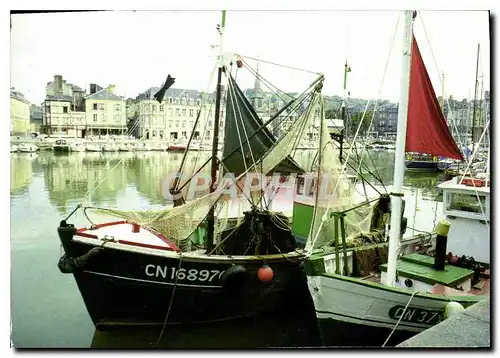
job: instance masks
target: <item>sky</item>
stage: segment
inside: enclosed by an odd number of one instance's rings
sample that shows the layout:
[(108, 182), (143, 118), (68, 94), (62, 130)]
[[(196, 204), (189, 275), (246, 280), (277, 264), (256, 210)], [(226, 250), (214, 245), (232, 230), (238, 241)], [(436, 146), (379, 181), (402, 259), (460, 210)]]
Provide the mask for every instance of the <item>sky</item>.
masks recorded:
[[(44, 100), (46, 83), (52, 81), (55, 74), (60, 74), (69, 82), (88, 89), (90, 82), (102, 85), (115, 84), (117, 94), (132, 98), (152, 86), (161, 86), (168, 73), (177, 79), (174, 88), (183, 88), (214, 91), (215, 87), (214, 76), (210, 76), (215, 65), (218, 40), (216, 24), (220, 23), (221, 11), (110, 11), (101, 12), (26, 14), (12, 15), (12, 23), (10, 49), (11, 86), (24, 93), (29, 101), (39, 104)], [(223, 47), (223, 51), (325, 74), (325, 82), (323, 90), (324, 95), (342, 95), (344, 63), (346, 59), (352, 70), (348, 76), (348, 89), (354, 98), (399, 100), (402, 32), (403, 15), (401, 11), (227, 11)], [(489, 16), (488, 11), (420, 11), (415, 21), (414, 32), (437, 96), (442, 94), (442, 72), (445, 77), (445, 93), (457, 99), (473, 98), (476, 66), (477, 44), (481, 45), (479, 75), (483, 74), (483, 89), (488, 90), (490, 83), (490, 61)], [(261, 75), (283, 91), (301, 92), (315, 79), (315, 74), (262, 63), (258, 67)], [(253, 87), (253, 77), (242, 71), (238, 78), (241, 88)], [(255, 69), (256, 60), (247, 59), (248, 64)]]

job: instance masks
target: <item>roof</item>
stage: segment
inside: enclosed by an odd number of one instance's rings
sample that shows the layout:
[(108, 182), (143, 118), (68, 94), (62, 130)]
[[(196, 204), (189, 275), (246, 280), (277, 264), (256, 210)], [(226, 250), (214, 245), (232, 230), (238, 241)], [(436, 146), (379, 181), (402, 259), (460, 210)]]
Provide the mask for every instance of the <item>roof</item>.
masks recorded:
[[(202, 92), (195, 90), (185, 89), (173, 88), (169, 88), (166, 92), (164, 98), (170, 97), (175, 98), (182, 96), (182, 97), (186, 97), (190, 99), (201, 99)], [(162, 87), (150, 87), (145, 91), (137, 96), (137, 99), (147, 99), (154, 100), (154, 94)]]
[(47, 95), (45, 100), (48, 101), (66, 101), (70, 102), (74, 100), (73, 99), (71, 96), (63, 95)]
[(107, 89), (103, 89), (93, 94), (91, 94), (85, 97), (86, 100), (106, 100), (123, 101), (123, 98), (116, 95), (112, 93)]

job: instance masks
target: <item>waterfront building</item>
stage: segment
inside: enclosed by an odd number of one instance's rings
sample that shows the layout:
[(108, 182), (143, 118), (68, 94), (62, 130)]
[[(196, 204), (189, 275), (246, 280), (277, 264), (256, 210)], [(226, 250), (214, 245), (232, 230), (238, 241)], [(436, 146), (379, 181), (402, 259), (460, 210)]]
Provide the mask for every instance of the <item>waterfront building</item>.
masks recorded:
[[(211, 143), (214, 130), (215, 100), (215, 94), (211, 93), (204, 93), (194, 90), (190, 90), (171, 88), (166, 91), (163, 101), (160, 103), (154, 98), (154, 94), (160, 89), (157, 87), (151, 87), (139, 95), (136, 102), (138, 110), (139, 130), (139, 138), (162, 140), (177, 142), (177, 141), (186, 143), (193, 129), (198, 112), (201, 110), (198, 126), (195, 128), (194, 139), (200, 140), (203, 139), (204, 143)], [(221, 141), (224, 131), (225, 107), (224, 97), (221, 102), (220, 125)]]
[(30, 130), (30, 104), (25, 98), (23, 94), (15, 90), (15, 88), (11, 88), (10, 93), (11, 120), (10, 123), (10, 136), (27, 136)]
[(109, 86), (105, 88), (100, 87), (91, 83), (90, 93), (85, 99), (86, 129), (87, 135), (123, 135), (127, 134), (127, 115), (126, 102), (124, 98), (119, 96), (114, 93), (114, 86)]
[(42, 105), (42, 119), (41, 132), (50, 136), (65, 137), (76, 137), (80, 138), (85, 136), (86, 122), (86, 118), (84, 104), (84, 90), (77, 86), (66, 82), (61, 75), (55, 75), (53, 82), (48, 82), (45, 89), (46, 93), (46, 98)]

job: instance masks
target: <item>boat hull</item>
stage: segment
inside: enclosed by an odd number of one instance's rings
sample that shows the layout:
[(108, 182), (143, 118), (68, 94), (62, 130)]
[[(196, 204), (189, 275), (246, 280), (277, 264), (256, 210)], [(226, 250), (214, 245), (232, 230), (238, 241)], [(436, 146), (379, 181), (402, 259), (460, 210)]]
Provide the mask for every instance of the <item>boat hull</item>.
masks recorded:
[[(273, 281), (268, 283), (260, 281), (257, 277), (257, 271), (263, 264), (262, 259), (255, 257), (235, 263), (245, 268), (248, 274), (247, 279), (235, 281), (227, 278), (226, 271), (234, 266), (232, 260), (212, 258), (182, 258), (175, 252), (164, 253), (164, 250), (155, 250), (147, 249), (144, 253), (139, 249), (129, 251), (112, 247), (107, 244), (97, 255), (88, 260), (83, 267), (72, 272), (91, 318), (97, 328), (119, 325), (163, 325), (167, 319), (167, 324), (200, 323), (235, 319), (255, 315), (261, 312), (275, 312), (294, 307), (299, 310), (312, 309), (312, 303), (308, 292), (306, 278), (300, 262), (282, 258), (266, 261), (274, 272)], [(66, 255), (73, 258), (81, 257), (103, 242), (96, 240), (95, 244), (74, 239), (75, 229), (71, 227), (59, 227), (58, 232)], [(184, 270), (184, 275), (179, 274), (176, 282), (175, 273)]]
[(407, 170), (417, 171), (434, 172), (438, 172), (443, 170), (439, 167), (439, 162), (427, 161), (423, 161), (407, 160), (406, 159), (405, 164)]
[[(444, 309), (452, 299), (466, 307), (476, 302), (481, 298), (467, 296), (450, 298), (440, 294), (413, 294), (415, 291), (392, 287), (388, 287), (381, 284), (334, 274), (308, 276), (309, 289), (312, 296), (323, 344), (327, 345), (354, 346), (382, 346), (394, 329), (392, 335), (386, 346), (393, 346), (440, 322), (444, 317)], [(404, 310), (410, 300), (406, 313)], [(404, 311), (403, 318), (397, 323)]]

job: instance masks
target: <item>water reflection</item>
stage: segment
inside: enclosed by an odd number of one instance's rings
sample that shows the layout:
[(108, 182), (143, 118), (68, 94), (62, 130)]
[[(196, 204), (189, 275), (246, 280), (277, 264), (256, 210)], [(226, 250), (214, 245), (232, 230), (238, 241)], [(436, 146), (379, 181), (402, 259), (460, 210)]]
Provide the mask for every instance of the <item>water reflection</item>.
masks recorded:
[[(91, 338), (91, 347), (138, 348), (154, 347), (159, 334), (159, 329), (115, 329), (95, 332), (72, 277), (61, 275), (56, 266), (59, 253), (59, 244), (54, 230), (58, 221), (84, 200), (88, 191), (92, 192), (91, 199), (93, 205), (118, 207), (128, 209), (170, 205), (162, 195), (161, 184), (171, 174), (178, 171), (182, 158), (182, 153), (157, 152), (93, 153), (72, 153), (55, 155), (49, 151), (35, 154), (11, 153), (11, 226), (15, 229), (11, 231), (13, 266), (12, 292), (15, 310), (13, 321), (13, 336), (17, 346), (63, 346), (73, 344), (87, 346)], [(316, 337), (309, 317), (300, 316), (300, 312), (294, 312), (285, 317), (267, 317), (245, 321), (192, 327), (167, 327), (159, 348), (199, 347), (226, 348), (313, 345)], [(436, 186), (442, 179), (442, 175), (406, 172), (405, 177), (405, 190), (406, 212), (409, 225), (408, 234), (415, 233), (412, 228), (432, 229), (442, 210), (435, 201), (437, 193)], [(365, 161), (384, 182), (388, 191), (392, 182), (394, 153), (388, 152), (373, 152)], [(184, 172), (191, 173), (210, 157), (211, 152), (191, 152), (186, 160)], [(309, 170), (317, 152), (310, 150), (296, 152), (295, 159), (304, 168)], [(43, 305), (36, 307), (36, 302), (29, 298), (44, 290), (51, 293), (43, 295)], [(32, 280), (33, 276), (44, 279)], [(208, 165), (203, 171), (209, 172)]]

